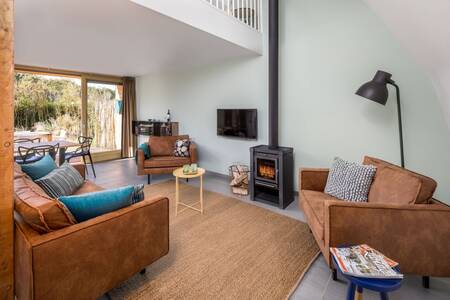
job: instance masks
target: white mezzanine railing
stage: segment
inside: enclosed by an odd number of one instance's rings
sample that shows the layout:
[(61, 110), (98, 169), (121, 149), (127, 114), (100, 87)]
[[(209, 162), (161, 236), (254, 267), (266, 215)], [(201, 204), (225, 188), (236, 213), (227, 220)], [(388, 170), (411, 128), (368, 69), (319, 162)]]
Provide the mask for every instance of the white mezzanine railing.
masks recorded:
[(260, 0), (204, 0), (216, 8), (224, 12), (228, 15), (237, 19), (243, 23), (256, 30), (260, 32), (262, 31), (262, 1)]

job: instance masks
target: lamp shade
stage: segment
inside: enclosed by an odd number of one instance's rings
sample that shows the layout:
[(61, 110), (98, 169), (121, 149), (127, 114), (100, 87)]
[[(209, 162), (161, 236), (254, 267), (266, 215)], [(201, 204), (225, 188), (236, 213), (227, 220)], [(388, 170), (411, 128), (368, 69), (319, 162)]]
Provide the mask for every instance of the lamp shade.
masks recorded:
[(388, 97), (388, 93), (387, 84), (392, 82), (392, 74), (379, 70), (371, 81), (364, 83), (356, 92), (356, 94), (367, 99), (374, 101), (380, 104), (385, 105), (387, 101)]

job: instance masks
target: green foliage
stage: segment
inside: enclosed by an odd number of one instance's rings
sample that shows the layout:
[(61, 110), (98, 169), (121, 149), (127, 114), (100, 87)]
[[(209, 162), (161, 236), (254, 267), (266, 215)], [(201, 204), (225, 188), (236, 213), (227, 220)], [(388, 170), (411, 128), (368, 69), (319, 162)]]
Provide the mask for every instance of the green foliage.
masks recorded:
[(68, 115), (77, 119), (81, 119), (81, 87), (72, 81), (67, 79), (51, 79), (41, 76), (23, 73), (16, 73), (15, 79), (15, 128), (30, 130), (39, 122), (45, 123), (49, 123), (54, 120), (63, 115)]
[[(68, 78), (43, 76), (25, 73), (16, 73), (15, 78), (15, 130), (29, 130), (38, 129), (52, 132), (54, 135), (64, 137), (70, 140), (76, 140), (81, 133), (81, 85), (73, 80)], [(94, 137), (93, 146), (105, 149), (116, 149), (116, 130), (120, 130), (120, 124), (115, 124), (118, 117), (115, 112), (115, 91), (96, 85), (89, 85), (88, 90), (88, 135)]]

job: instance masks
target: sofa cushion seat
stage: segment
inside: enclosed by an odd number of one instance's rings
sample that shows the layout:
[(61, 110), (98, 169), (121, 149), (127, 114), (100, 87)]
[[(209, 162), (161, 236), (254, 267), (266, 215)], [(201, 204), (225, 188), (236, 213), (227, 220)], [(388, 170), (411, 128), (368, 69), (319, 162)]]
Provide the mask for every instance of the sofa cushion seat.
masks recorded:
[(312, 229), (319, 239), (323, 241), (324, 239), (324, 213), (325, 201), (334, 200), (338, 199), (322, 192), (309, 190), (301, 190), (301, 201), (304, 202), (304, 212)]
[(72, 195), (79, 195), (94, 192), (101, 191), (105, 189), (97, 185), (91, 181), (88, 180), (84, 182), (84, 184)]
[(157, 156), (151, 157), (151, 158), (144, 161), (144, 168), (155, 168), (174, 167), (180, 167), (184, 165), (185, 164), (190, 164), (190, 158), (188, 157), (176, 157), (172, 155), (170, 156)]

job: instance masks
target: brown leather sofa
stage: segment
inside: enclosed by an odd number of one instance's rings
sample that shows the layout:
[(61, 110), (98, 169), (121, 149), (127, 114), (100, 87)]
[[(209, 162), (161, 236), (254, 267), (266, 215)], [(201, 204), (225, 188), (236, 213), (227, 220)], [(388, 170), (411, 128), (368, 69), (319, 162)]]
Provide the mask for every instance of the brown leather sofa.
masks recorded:
[[(164, 197), (146, 199), (134, 205), (79, 223), (41, 234), (26, 223), (20, 214), (16, 211), (14, 216), (15, 220), (15, 291), (17, 299), (96, 299), (117, 285), (168, 253), (169, 249), (169, 214), (168, 199)], [(75, 194), (80, 194), (103, 189), (89, 180)], [(85, 165), (76, 165), (81, 175), (85, 175)], [(36, 191), (44, 193), (37, 185), (31, 187)], [(52, 213), (47, 211), (42, 214), (41, 218), (47, 217)], [(15, 181), (20, 179), (21, 174), (15, 174)], [(15, 195), (29, 196), (18, 191)]]
[(189, 135), (182, 135), (178, 136), (150, 136), (148, 144), (150, 149), (151, 156), (149, 159), (145, 159), (144, 152), (140, 149), (137, 150), (137, 175), (148, 175), (148, 183), (150, 184), (152, 174), (158, 174), (171, 173), (176, 169), (186, 164), (196, 163), (198, 161), (197, 150), (195, 143), (191, 141), (189, 151), (189, 157), (180, 157), (174, 156), (174, 148), (175, 142), (179, 139), (189, 139)]
[(299, 174), (300, 200), (299, 204), (304, 213), (313, 234), (328, 264), (332, 268), (329, 247), (364, 243), (379, 250), (389, 257), (399, 262), (402, 273), (426, 276), (424, 282), (426, 287), (429, 276), (450, 277), (450, 207), (432, 198), (437, 183), (431, 178), (412, 172), (376, 158), (365, 157), (363, 163), (377, 166), (377, 171), (369, 193), (368, 203), (349, 202), (337, 199), (324, 193), (328, 175), (328, 169), (301, 169)]

